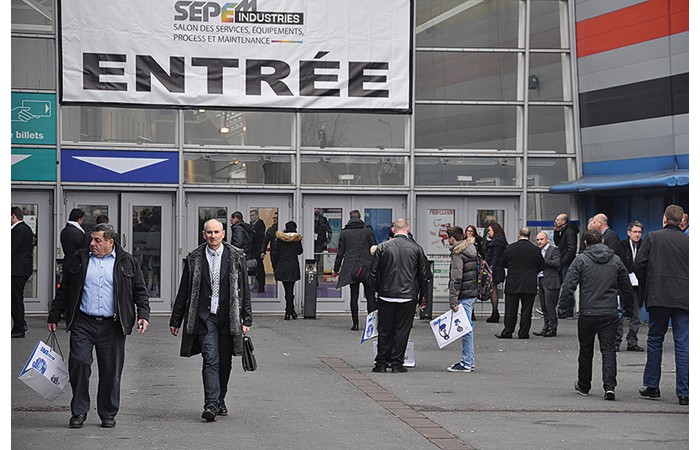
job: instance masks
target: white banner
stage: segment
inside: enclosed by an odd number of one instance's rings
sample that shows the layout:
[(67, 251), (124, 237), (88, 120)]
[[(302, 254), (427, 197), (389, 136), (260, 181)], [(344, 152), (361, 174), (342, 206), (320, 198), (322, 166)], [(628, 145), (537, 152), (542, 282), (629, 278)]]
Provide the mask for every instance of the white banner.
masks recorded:
[(145, 105), (204, 106), (295, 109), (359, 109), (410, 112), (411, 72), (412, 0), (355, 1), (341, 0), (243, 0), (239, 2), (176, 0), (61, 0), (62, 102), (91, 102)]

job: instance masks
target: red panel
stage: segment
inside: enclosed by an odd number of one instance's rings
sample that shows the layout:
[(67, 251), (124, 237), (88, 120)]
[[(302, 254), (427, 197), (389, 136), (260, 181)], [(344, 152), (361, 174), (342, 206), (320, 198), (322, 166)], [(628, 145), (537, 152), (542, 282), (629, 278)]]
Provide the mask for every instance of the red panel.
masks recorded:
[(652, 0), (576, 23), (577, 47), (577, 57), (582, 57), (671, 35), (689, 30), (689, 0)]

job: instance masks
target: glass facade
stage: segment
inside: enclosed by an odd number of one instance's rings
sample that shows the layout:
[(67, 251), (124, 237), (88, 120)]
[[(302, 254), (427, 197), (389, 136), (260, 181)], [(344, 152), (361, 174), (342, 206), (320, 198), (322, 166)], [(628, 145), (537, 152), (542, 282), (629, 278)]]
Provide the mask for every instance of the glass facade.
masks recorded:
[[(183, 210), (189, 193), (236, 194), (274, 190), (290, 195), (290, 209), (304, 208), (303, 196), (309, 194), (394, 194), (406, 198), (408, 212), (421, 196), (449, 194), (485, 198), (489, 195), (519, 199), (518, 224), (551, 220), (561, 210), (572, 210), (570, 197), (547, 194), (550, 186), (577, 178), (577, 151), (571, 41), (572, 2), (564, 0), (414, 0), (415, 24), (412, 115), (359, 113), (351, 111), (275, 111), (198, 108), (148, 108), (112, 105), (60, 105), (58, 78), (56, 1), (32, 2), (12, 0), (12, 92), (56, 95), (55, 117), (60, 116), (57, 140), (62, 146), (83, 150), (104, 150), (106, 156), (76, 155), (81, 160), (118, 158), (117, 151), (148, 151), (148, 170), (157, 171), (165, 165), (165, 152), (178, 155), (177, 183), (163, 183), (157, 189), (173, 191), (174, 202)], [(136, 174), (139, 168), (122, 161), (119, 174)], [(144, 182), (135, 182), (126, 189), (143, 190)], [(59, 189), (60, 184), (44, 182), (49, 189)], [(13, 148), (33, 147), (23, 143), (13, 143)], [(302, 211), (294, 211), (294, 218), (303, 218)], [(99, 162), (107, 167), (114, 161)], [(15, 186), (29, 182), (16, 180)]]

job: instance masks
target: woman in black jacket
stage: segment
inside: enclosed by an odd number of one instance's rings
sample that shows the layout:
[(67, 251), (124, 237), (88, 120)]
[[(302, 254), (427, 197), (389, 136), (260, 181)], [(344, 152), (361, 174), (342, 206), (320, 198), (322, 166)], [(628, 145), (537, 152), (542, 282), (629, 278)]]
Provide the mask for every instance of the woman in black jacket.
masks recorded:
[(298, 256), (303, 253), (302, 240), (302, 236), (297, 231), (296, 222), (290, 221), (285, 224), (285, 232), (277, 231), (275, 240), (271, 250), (271, 258), (274, 269), (274, 274), (276, 281), (282, 282), (285, 292), (286, 307), (285, 310), (285, 320), (297, 319), (297, 314), (294, 308), (294, 288), (295, 282), (301, 279), (301, 273)]
[(508, 243), (505, 236), (503, 229), (500, 224), (494, 222), (489, 225), (486, 243), (486, 261), (492, 271), (493, 280), (492, 305), (492, 314), (486, 321), (490, 323), (498, 323), (500, 319), (500, 315), (498, 311), (498, 298), (497, 285), (505, 280), (505, 270), (500, 263), (501, 257)]
[(482, 259), (486, 259), (485, 256), (486, 256), (483, 243), (483, 237), (479, 236), (476, 229), (474, 225), (469, 225), (466, 229), (464, 235), (464, 239), (467, 239), (473, 236), (474, 240), (474, 245), (476, 249), (478, 254)]

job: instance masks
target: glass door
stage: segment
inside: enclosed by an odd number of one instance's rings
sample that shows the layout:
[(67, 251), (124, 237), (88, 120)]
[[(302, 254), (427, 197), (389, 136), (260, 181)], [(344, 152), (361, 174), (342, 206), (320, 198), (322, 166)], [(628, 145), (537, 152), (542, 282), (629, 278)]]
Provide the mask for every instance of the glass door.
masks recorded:
[(43, 313), (48, 312), (49, 303), (53, 299), (55, 291), (54, 285), (52, 248), (54, 232), (52, 201), (52, 193), (47, 191), (20, 191), (12, 190), (11, 196), (12, 206), (18, 206), (22, 209), (24, 216), (23, 221), (32, 229), (34, 236), (33, 265), (33, 272), (25, 285), (24, 299), (25, 313)]
[(148, 292), (152, 312), (170, 312), (170, 302), (173, 297), (172, 289), (173, 261), (173, 244), (174, 240), (173, 225), (173, 195), (169, 193), (151, 193), (147, 194), (133, 193), (122, 193), (121, 198), (122, 209), (121, 246), (139, 261)]

